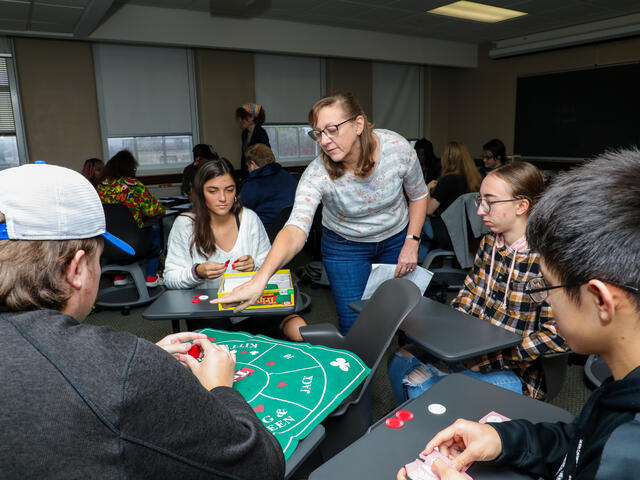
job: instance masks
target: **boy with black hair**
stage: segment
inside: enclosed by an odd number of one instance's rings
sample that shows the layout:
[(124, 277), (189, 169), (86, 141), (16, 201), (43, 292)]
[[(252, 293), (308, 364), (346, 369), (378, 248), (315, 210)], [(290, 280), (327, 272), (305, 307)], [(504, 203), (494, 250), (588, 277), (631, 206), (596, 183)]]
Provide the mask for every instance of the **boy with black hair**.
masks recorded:
[[(0, 386), (0, 403), (4, 412), (0, 416), (0, 475), (16, 478), (146, 478), (282, 479), (284, 475), (284, 458), (280, 446), (239, 393), (232, 388), (236, 357), (224, 346), (212, 344), (205, 335), (186, 332), (170, 335), (155, 345), (124, 332), (79, 323), (87, 316), (95, 300), (100, 278), (100, 257), (104, 239), (133, 255), (131, 247), (106, 232), (104, 212), (96, 190), (80, 173), (54, 165), (26, 165), (0, 171)], [(205, 351), (202, 363), (187, 355), (190, 339)]]
[[(439, 433), (426, 445), (425, 453), (439, 447), (440, 452), (451, 457), (457, 470), (473, 461), (492, 461), (513, 466), (535, 475), (560, 480), (601, 479), (636, 479), (640, 470), (640, 261), (640, 150), (633, 149), (606, 153), (584, 166), (559, 175), (532, 212), (527, 229), (527, 239), (530, 247), (541, 254), (542, 277), (529, 283), (527, 291), (535, 301), (551, 304), (559, 330), (576, 353), (598, 354), (605, 360), (613, 375), (613, 381), (606, 382), (591, 395), (581, 412), (571, 424), (532, 423), (525, 420), (516, 420), (499, 424), (481, 424), (461, 419)], [(463, 479), (457, 471), (438, 461), (432, 468), (444, 480)], [(398, 474), (399, 479), (405, 477), (403, 468)]]

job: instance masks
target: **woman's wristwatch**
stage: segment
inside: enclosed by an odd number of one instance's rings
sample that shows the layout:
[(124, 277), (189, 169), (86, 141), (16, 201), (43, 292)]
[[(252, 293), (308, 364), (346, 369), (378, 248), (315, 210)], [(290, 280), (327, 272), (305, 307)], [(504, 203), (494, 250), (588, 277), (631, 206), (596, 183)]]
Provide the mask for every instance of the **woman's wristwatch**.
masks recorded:
[(406, 239), (411, 239), (417, 241), (419, 244), (420, 242), (420, 237), (414, 235), (408, 234), (406, 237)]

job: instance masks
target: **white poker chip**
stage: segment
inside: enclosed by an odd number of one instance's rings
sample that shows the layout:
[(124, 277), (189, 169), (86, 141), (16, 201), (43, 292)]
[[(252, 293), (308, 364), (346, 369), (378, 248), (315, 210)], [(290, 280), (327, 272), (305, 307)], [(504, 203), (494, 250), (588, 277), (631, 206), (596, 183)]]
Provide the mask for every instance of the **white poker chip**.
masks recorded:
[(198, 298), (201, 300), (207, 300), (209, 297), (206, 295), (200, 295)]
[(432, 403), (434, 404), (429, 404), (427, 408), (430, 413), (438, 415), (442, 414), (446, 412), (446, 408), (444, 405), (436, 403)]

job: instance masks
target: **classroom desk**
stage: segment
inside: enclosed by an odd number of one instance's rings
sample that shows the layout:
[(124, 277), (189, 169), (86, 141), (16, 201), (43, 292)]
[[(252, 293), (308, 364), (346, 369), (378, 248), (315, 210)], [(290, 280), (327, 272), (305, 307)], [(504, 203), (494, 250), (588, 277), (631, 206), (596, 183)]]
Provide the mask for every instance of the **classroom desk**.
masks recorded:
[[(452, 363), (517, 345), (522, 342), (522, 336), (508, 331), (428, 298), (423, 297), (418, 305), (405, 319), (400, 328), (409, 340), (439, 359)], [(348, 304), (355, 311), (361, 311), (366, 301), (359, 301)]]
[[(377, 480), (395, 479), (397, 471), (406, 464), (416, 459), (429, 440), (438, 432), (451, 424), (458, 418), (478, 420), (491, 411), (495, 411), (513, 419), (525, 418), (534, 422), (572, 421), (573, 415), (565, 410), (460, 374), (453, 374), (446, 377), (420, 396), (407, 402), (387, 416), (393, 416), (397, 410), (410, 410), (415, 416), (400, 429), (387, 428), (383, 419), (372, 426), (369, 432), (313, 472), (308, 480), (358, 479)], [(533, 478), (510, 468), (494, 466), (476, 461), (467, 472), (475, 480), (516, 480)], [(446, 411), (439, 415), (430, 413), (426, 407), (434, 403), (446, 406)]]
[[(294, 306), (289, 307), (245, 310), (238, 312), (231, 310), (219, 310), (218, 305), (210, 304), (209, 300), (217, 297), (217, 290), (199, 288), (201, 289), (187, 289), (167, 290), (142, 313), (142, 317), (148, 320), (171, 320), (174, 332), (180, 331), (177, 327), (180, 319), (236, 318), (256, 317), (263, 316), (286, 315), (302, 311), (310, 305), (310, 299), (308, 295), (294, 288), (295, 302)], [(199, 303), (191, 303), (195, 295), (206, 295), (210, 298)]]

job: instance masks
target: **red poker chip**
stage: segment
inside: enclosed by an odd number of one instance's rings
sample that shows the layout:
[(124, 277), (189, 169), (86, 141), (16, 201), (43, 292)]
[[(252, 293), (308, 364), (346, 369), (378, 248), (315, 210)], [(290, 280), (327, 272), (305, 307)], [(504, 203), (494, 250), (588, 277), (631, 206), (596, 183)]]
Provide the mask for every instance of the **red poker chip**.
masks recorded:
[(396, 412), (395, 416), (401, 420), (404, 421), (408, 421), (413, 420), (414, 416), (412, 412), (407, 410), (400, 410)]
[(195, 296), (194, 294), (194, 298), (199, 298), (200, 296), (200, 294), (196, 294)]
[(195, 344), (188, 350), (187, 354), (191, 356), (197, 360), (200, 356), (202, 352), (201, 348), (196, 344)]
[(402, 428), (404, 425), (404, 421), (399, 418), (395, 417), (390, 417), (385, 420), (385, 423), (389, 428), (396, 429)]
[(198, 298), (194, 298), (192, 301), (192, 303), (200, 303), (203, 301)]

